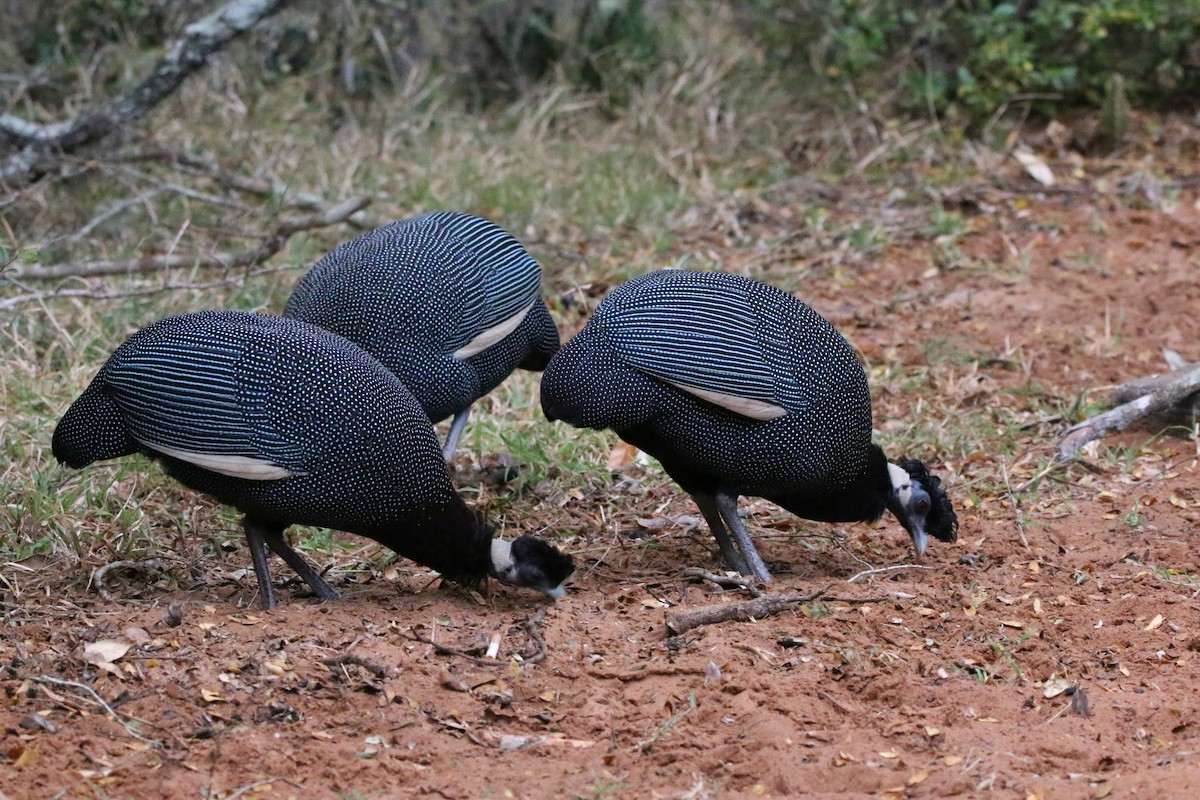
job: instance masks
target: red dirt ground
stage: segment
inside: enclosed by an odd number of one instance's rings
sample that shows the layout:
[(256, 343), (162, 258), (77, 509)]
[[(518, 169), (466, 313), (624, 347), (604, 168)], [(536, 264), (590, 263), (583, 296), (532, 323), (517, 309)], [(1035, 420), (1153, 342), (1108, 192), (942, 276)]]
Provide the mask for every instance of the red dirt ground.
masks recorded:
[[(1051, 471), (1014, 499), (1007, 493), (1044, 473), (1063, 422), (1046, 413), (1048, 397), (1068, 406), (1080, 392), (1162, 370), (1162, 346), (1200, 362), (1200, 216), (1186, 190), (1175, 211), (1135, 210), (1104, 195), (1014, 193), (981, 187), (956, 194), (969, 225), (948, 268), (931, 270), (929, 238), (917, 232), (854, 266), (826, 253), (766, 251), (710, 231), (691, 231), (728, 250), (728, 268), (750, 263), (766, 281), (805, 268), (803, 297), (833, 321), (873, 363), (877, 424), (901, 442), (910, 423), (980, 431), (985, 440), (953, 452), (921, 452), (945, 478), (962, 522), (957, 545), (933, 544), (923, 566), (845, 582), (868, 567), (910, 563), (906, 536), (896, 524), (823, 526), (795, 520), (764, 501), (744, 501), (780, 591), (808, 592), (832, 584), (828, 594), (872, 603), (825, 600), (754, 621), (721, 623), (669, 637), (665, 613), (747, 597), (679, 574), (688, 565), (715, 571), (714, 546), (686, 497), (675, 490), (613, 487), (602, 496), (526, 497), (514, 502), (514, 524), (532, 530), (583, 531), (562, 541), (581, 563), (567, 597), (550, 606), (530, 593), (497, 588), (488, 598), (432, 586), (430, 573), (411, 565), (342, 585), (344, 599), (321, 606), (285, 587), (278, 610), (259, 612), (252, 578), (183, 591), (147, 584), (137, 576), (109, 581), (119, 604), (88, 594), (6, 596), (1, 724), (7, 736), (0, 785), (9, 797), (205, 798), (876, 797), (1164, 798), (1192, 796), (1200, 782), (1200, 613), (1200, 466), (1196, 439), (1135, 433), (1107, 439), (1080, 461)], [(803, 217), (803, 198), (777, 198), (744, 220), (748, 236), (771, 235)], [(130, 639), (135, 645), (105, 671), (81, 660), (87, 642)], [(73, 687), (37, 681), (39, 675), (87, 683), (131, 723), (129, 732)], [(494, 665), (441, 653), (417, 637), (481, 656), (493, 634), (501, 645)], [(999, 426), (1027, 425), (1011, 455), (989, 449)], [(162, 620), (170, 602), (182, 605), (182, 624), (170, 628)], [(348, 654), (366, 661), (327, 666), (324, 660)], [(901, 390), (917, 379), (921, 403)], [(636, 481), (647, 468), (634, 464), (625, 470)]]

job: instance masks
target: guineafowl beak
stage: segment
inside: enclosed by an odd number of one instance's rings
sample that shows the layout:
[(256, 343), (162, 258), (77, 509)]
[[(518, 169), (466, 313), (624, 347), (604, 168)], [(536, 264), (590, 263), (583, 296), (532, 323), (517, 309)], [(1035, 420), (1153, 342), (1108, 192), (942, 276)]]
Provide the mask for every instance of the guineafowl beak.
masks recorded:
[(928, 536), (926, 530), (926, 517), (931, 506), (931, 499), (928, 492), (920, 482), (913, 480), (907, 471), (896, 465), (889, 463), (888, 468), (893, 488), (886, 504), (888, 508), (909, 534), (917, 557), (922, 558), (928, 546)]

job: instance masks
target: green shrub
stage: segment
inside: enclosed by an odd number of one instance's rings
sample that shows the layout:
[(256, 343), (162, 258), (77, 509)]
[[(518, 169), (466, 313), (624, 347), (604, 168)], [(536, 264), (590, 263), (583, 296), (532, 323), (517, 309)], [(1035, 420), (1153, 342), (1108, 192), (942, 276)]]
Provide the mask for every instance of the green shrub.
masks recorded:
[(1063, 106), (1100, 105), (1112, 75), (1120, 74), (1129, 103), (1136, 107), (1167, 108), (1194, 103), (1200, 88), (1200, 0), (1032, 0), (1025, 2), (986, 0), (903, 2), (899, 0), (804, 0), (783, 6), (760, 0), (754, 4), (769, 53), (794, 60), (798, 57), (833, 80), (848, 81), (862, 94), (896, 88), (901, 107), (960, 117), (977, 124), (1013, 101), (1028, 102), (1047, 115)]

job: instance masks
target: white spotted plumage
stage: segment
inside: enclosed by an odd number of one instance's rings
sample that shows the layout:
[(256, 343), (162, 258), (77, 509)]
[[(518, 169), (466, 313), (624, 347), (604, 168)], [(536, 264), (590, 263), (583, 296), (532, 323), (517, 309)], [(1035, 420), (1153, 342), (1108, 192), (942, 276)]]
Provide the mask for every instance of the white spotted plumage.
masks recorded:
[(518, 366), (539, 370), (559, 346), (558, 333), (541, 297), (541, 267), (510, 234), (488, 220), (458, 212), (434, 212), (391, 223), (341, 245), (320, 260), (298, 284), (286, 305), (285, 316), (310, 322), (346, 337), (373, 354), (409, 387), (433, 422), (465, 412), (475, 400), (491, 391)]
[[(865, 373), (848, 342), (808, 305), (774, 287), (737, 275), (668, 270), (643, 275), (617, 287), (601, 302), (584, 328), (558, 351), (542, 377), (542, 405), (547, 416), (581, 427), (612, 429), (626, 441), (656, 457), (671, 476), (697, 500), (729, 566), (767, 581), (771, 577), (738, 517), (736, 505), (739, 495), (762, 496), (805, 518), (827, 521), (875, 520), (891, 508), (921, 548), (927, 503), (915, 513), (905, 507), (915, 498), (908, 472), (889, 463), (872, 439), (871, 399)], [(953, 539), (953, 511), (939, 508), (939, 533)]]
[[(156, 458), (182, 483), (241, 510), (264, 605), (274, 603), (263, 545), (285, 558), (323, 600), (337, 594), (281, 537), (289, 524), (306, 524), (339, 529), (367, 536), (453, 579), (474, 582), (492, 574), (492, 529), (469, 510), (454, 490), (432, 426), (411, 392), (370, 354), (341, 337), (307, 323), (266, 315), (226, 311), (210, 311), (167, 318), (138, 331), (116, 350), (56, 426), (52, 446), (59, 461), (73, 467), (140, 452)], [(570, 559), (539, 540), (521, 543), (525, 559), (515, 559), (500, 578), (553, 593), (571, 569)]]

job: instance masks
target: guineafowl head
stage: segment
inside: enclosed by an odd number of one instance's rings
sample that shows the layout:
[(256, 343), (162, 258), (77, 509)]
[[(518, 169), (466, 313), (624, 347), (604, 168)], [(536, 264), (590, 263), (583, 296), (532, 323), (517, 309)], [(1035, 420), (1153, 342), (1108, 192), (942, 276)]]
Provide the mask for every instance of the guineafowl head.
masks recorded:
[(922, 556), (926, 549), (930, 535), (941, 541), (952, 542), (956, 540), (958, 525), (956, 514), (947, 495), (940, 485), (940, 478), (931, 474), (921, 461), (914, 459), (904, 459), (898, 465), (889, 463), (888, 468), (892, 483), (892, 490), (886, 505), (910, 535), (917, 555)]
[(492, 540), (490, 575), (503, 583), (535, 589), (555, 598), (561, 597), (566, 593), (561, 584), (574, 572), (573, 558), (542, 540), (527, 535), (520, 537), (511, 543), (497, 539)]

